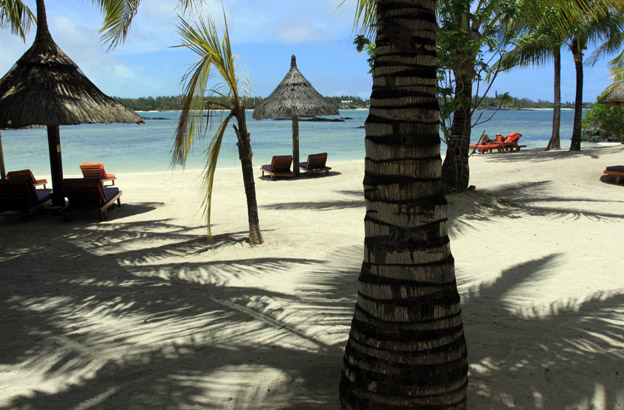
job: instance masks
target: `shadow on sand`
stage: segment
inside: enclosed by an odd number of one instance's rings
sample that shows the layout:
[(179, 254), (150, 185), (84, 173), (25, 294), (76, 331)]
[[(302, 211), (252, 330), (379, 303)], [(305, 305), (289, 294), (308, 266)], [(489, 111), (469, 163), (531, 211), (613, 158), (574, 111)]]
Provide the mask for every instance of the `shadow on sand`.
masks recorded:
[[(218, 236), (211, 245), (196, 227), (180, 226), (167, 219), (125, 223), (121, 218), (103, 223), (64, 223), (45, 217), (20, 225), (0, 218), (2, 246), (0, 250), (0, 363), (7, 381), (16, 376), (24, 379), (1, 393), (0, 402), (5, 409), (339, 409), (337, 393), (344, 344), (347, 338), (357, 289), (357, 277), (362, 257), (361, 245), (331, 249), (322, 260), (295, 256), (219, 259), (218, 248), (245, 246), (246, 232), (234, 232)], [(614, 408), (623, 381), (620, 367), (624, 354), (613, 346), (624, 342), (620, 326), (624, 294), (597, 294), (585, 301), (562, 300), (552, 305), (549, 314), (512, 310), (506, 296), (550, 273), (557, 263), (557, 253), (540, 259), (530, 259), (501, 273), (494, 282), (477, 286), (463, 295), (463, 310), (471, 367), (470, 396), (488, 404), (483, 408), (564, 409), (602, 394), (605, 408)], [(488, 196), (477, 196), (451, 206), (451, 225), (460, 230), (475, 220), (500, 215), (521, 218), (523, 213), (564, 215), (571, 209), (488, 202)], [(269, 205), (273, 209), (307, 208), (313, 211), (363, 205), (361, 199), (309, 205), (297, 203)], [(295, 269), (305, 270), (292, 291), (271, 291), (272, 279)], [(525, 196), (531, 205), (540, 199), (531, 197), (539, 183), (510, 186), (519, 202)], [(593, 371), (592, 385), (578, 384), (574, 375)], [(147, 212), (152, 205), (128, 206), (129, 212)], [(623, 218), (595, 213), (594, 218)]]

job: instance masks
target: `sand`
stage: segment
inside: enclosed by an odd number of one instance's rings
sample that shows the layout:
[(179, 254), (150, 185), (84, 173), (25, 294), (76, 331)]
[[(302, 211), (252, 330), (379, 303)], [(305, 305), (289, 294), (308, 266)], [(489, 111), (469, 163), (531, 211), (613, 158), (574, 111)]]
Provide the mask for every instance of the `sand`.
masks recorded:
[[(201, 205), (200, 170), (117, 175), (124, 206), (110, 210), (108, 220), (99, 224), (96, 217), (79, 217), (68, 223), (47, 214), (27, 223), (14, 213), (0, 216), (0, 409), (339, 409), (337, 394), (342, 358), (355, 302), (357, 279), (362, 258), (364, 204), (362, 191), (363, 161), (334, 162), (332, 175), (277, 181), (255, 177), (264, 245), (251, 247), (246, 242), (246, 207), (240, 169), (218, 169), (214, 197), (214, 244), (206, 242)], [(469, 409), (624, 409), (624, 185), (600, 179), (605, 166), (624, 164), (624, 145), (586, 145), (580, 153), (531, 151), (477, 155), (471, 158), (473, 192), (449, 197), (450, 234), (469, 353), (470, 373), (468, 396)]]

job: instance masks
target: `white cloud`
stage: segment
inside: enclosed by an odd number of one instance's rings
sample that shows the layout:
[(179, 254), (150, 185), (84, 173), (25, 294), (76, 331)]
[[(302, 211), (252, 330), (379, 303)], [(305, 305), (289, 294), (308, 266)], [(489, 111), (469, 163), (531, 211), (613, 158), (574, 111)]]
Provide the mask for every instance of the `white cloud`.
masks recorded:
[(298, 44), (312, 42), (317, 39), (314, 34), (315, 32), (310, 25), (304, 22), (296, 21), (299, 19), (289, 19), (287, 18), (277, 24), (274, 30), (274, 37), (278, 42), (286, 44)]

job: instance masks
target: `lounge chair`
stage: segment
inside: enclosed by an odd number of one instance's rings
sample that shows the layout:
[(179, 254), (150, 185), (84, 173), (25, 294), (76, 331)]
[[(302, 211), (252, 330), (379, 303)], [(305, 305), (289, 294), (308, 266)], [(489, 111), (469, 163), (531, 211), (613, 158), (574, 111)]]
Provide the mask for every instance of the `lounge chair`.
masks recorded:
[(519, 133), (512, 132), (506, 138), (499, 134), (498, 133), (496, 141), (489, 139), (486, 134), (480, 139), (478, 143), (470, 145), (470, 149), (478, 150), (482, 154), (488, 152), (493, 152), (497, 149), (497, 152), (514, 151), (520, 151), (521, 148), (526, 147), (526, 145), (518, 145), (518, 141), (522, 135)]
[(521, 147), (526, 147), (526, 145), (518, 145), (518, 140), (521, 138), (522, 134), (514, 132), (509, 134), (501, 144), (504, 151), (520, 151)]
[(116, 178), (115, 174), (106, 173), (102, 163), (83, 163), (79, 165), (82, 172), (84, 178), (99, 178), (105, 181), (110, 181), (114, 186)]
[(35, 186), (43, 185), (43, 188), (46, 188), (46, 184), (48, 183), (47, 179), (41, 179), (37, 180), (34, 176), (30, 169), (24, 169), (26, 170), (13, 171), (6, 173), (6, 179), (15, 180), (19, 179), (31, 181)]
[(491, 152), (495, 149), (500, 152), (502, 149), (500, 143), (502, 141), (502, 137), (499, 135), (497, 135), (497, 140), (495, 141), (489, 138), (487, 134), (482, 134), (478, 142), (469, 146), (470, 149), (477, 150), (482, 154), (487, 152)]
[(320, 153), (308, 155), (307, 162), (300, 162), (299, 167), (308, 174), (314, 173), (323, 172), (327, 175), (331, 169), (331, 167), (326, 167), (327, 153)]
[(0, 180), (0, 212), (7, 211), (16, 211), (23, 212), (26, 216), (30, 216), (42, 208), (50, 204), (51, 200), (51, 189), (35, 189), (34, 183), (28, 179), (16, 178), (18, 179), (10, 179)]
[(608, 166), (603, 172), (604, 174), (613, 175), (615, 176), (615, 181), (616, 183), (620, 183), (620, 182), (624, 176), (624, 165), (620, 165), (616, 166)]
[(271, 176), (271, 180), (275, 180), (276, 177), (294, 177), (295, 175), (290, 169), (293, 159), (293, 157), (289, 155), (285, 155), (281, 156), (273, 156), (272, 159), (271, 164), (263, 165), (261, 166), (262, 176), (267, 173)]
[(99, 215), (101, 221), (107, 219), (107, 209), (115, 203), (115, 200), (120, 208), (120, 197), (122, 193), (117, 187), (105, 187), (101, 178), (85, 178), (83, 179), (63, 179), (63, 185), (64, 191), (68, 201), (68, 206), (65, 211), (65, 221), (69, 220), (71, 214), (86, 213), (95, 213)]

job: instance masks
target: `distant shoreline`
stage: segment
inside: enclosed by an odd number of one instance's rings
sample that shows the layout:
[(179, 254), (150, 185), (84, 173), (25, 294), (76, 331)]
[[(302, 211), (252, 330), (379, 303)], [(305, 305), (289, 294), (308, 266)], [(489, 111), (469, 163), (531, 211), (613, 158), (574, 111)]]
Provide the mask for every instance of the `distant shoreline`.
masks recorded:
[[(501, 109), (498, 111), (550, 111), (555, 110), (552, 108), (515, 108), (511, 109)], [(174, 112), (181, 112), (181, 110), (135, 110), (135, 112), (140, 113), (151, 113)], [(368, 111), (370, 108), (356, 108), (354, 109), (339, 109), (342, 111)], [(562, 111), (574, 111), (574, 108), (561, 108)], [(476, 111), (497, 111), (494, 109), (480, 109)], [(225, 110), (209, 110), (211, 111), (220, 112)], [(250, 112), (254, 112), (251, 108), (246, 110)], [(587, 110), (584, 107), (583, 110)]]

